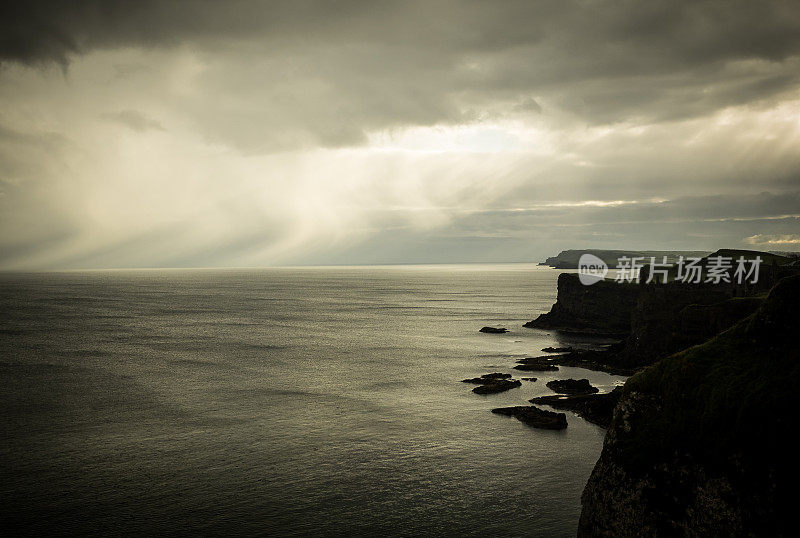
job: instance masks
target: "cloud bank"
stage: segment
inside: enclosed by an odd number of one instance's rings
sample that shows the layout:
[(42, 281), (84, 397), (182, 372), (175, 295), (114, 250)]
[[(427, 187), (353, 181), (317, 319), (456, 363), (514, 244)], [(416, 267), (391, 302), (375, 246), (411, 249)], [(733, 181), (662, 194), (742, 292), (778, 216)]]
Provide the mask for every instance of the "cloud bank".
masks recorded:
[(753, 237), (797, 235), (800, 179), (800, 8), (793, 2), (334, 2), (33, 2), (12, 6), (0, 18), (0, 268), (248, 265), (536, 260), (563, 248), (709, 248), (752, 245)]

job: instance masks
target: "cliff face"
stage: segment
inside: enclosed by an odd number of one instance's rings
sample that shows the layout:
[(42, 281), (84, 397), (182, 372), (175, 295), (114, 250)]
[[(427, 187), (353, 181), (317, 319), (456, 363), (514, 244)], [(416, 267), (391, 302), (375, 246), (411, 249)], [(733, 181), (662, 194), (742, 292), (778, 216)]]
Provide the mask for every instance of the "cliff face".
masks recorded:
[(632, 313), (630, 334), (625, 342), (623, 352), (617, 357), (616, 364), (633, 368), (648, 365), (673, 353), (703, 342), (723, 331), (754, 312), (762, 301), (760, 297), (731, 298), (729, 288), (694, 286), (677, 283), (640, 286), (640, 293)]
[(579, 536), (674, 536), (787, 535), (793, 532), (793, 494), (799, 467), (794, 447), (789, 441), (800, 425), (795, 410), (798, 403), (797, 388), (800, 377), (800, 350), (794, 334), (800, 325), (800, 315), (796, 307), (800, 298), (800, 275), (779, 282), (755, 313), (710, 341), (667, 357), (628, 380), (607, 434), (602, 454), (583, 492)]
[(550, 311), (525, 324), (525, 327), (593, 334), (613, 335), (625, 338), (621, 351), (606, 359), (609, 364), (628, 369), (640, 368), (678, 351), (705, 341), (753, 313), (762, 301), (762, 297), (732, 297), (733, 288), (724, 286), (694, 285), (680, 283), (660, 284), (622, 284), (611, 281), (602, 281), (589, 286), (581, 284), (577, 274), (562, 273), (559, 277), (557, 300)]
[(639, 293), (638, 286), (634, 284), (619, 284), (612, 281), (602, 281), (590, 286), (581, 284), (577, 274), (563, 273), (558, 276), (558, 288), (557, 301), (548, 313), (542, 314), (536, 319), (525, 324), (526, 327), (603, 334), (626, 334), (630, 331), (631, 315)]

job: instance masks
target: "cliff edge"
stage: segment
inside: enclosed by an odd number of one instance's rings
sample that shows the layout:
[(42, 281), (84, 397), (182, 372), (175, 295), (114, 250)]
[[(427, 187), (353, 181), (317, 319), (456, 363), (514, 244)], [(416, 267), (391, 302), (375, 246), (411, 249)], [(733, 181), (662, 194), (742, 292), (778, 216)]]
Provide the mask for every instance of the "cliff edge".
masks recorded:
[(754, 313), (711, 340), (668, 357), (628, 379), (608, 431), (602, 454), (583, 492), (579, 536), (693, 536), (788, 535), (794, 533), (793, 500), (799, 465), (790, 434), (799, 426), (796, 413), (800, 378), (800, 348), (795, 335), (800, 323), (800, 275), (781, 280)]
[(526, 327), (605, 335), (625, 336), (631, 331), (631, 315), (636, 304), (639, 293), (639, 285), (630, 283), (619, 283), (612, 281), (600, 281), (589, 287), (580, 283), (578, 275), (574, 273), (563, 273), (558, 276), (557, 285), (557, 300), (549, 312), (540, 315), (534, 320), (523, 325)]

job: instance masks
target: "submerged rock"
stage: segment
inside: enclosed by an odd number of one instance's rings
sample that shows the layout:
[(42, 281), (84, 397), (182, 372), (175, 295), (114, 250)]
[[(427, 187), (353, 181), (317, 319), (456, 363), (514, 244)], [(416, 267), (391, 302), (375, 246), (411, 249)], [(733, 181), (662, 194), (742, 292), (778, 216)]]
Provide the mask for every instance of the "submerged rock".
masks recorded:
[(574, 351), (572, 346), (567, 346), (569, 347), (547, 347), (542, 349), (543, 352), (552, 353), (561, 353), (570, 352)]
[(546, 386), (555, 392), (566, 394), (585, 394), (596, 393), (599, 389), (593, 387), (587, 379), (582, 379), (578, 380), (572, 379), (567, 379), (563, 380), (553, 380), (546, 383)]
[(492, 413), (515, 417), (516, 418), (527, 425), (535, 428), (559, 430), (567, 428), (567, 422), (565, 414), (540, 409), (534, 406), (511, 406), (513, 407), (498, 408), (492, 409)]
[(522, 371), (541, 371), (539, 372), (548, 371), (557, 371), (560, 369), (554, 365), (548, 365), (526, 364), (521, 364), (513, 367), (515, 369)]
[(608, 429), (614, 409), (620, 398), (622, 391), (621, 387), (617, 387), (612, 392), (603, 394), (580, 394), (563, 396), (559, 395), (551, 395), (534, 398), (528, 401), (534, 404), (547, 405), (556, 409), (572, 411), (589, 422)]
[(486, 381), (486, 383), (474, 388), (472, 391), (476, 394), (492, 394), (506, 391), (521, 386), (521, 382), (519, 380), (507, 379), (491, 379)]
[(522, 364), (544, 363), (557, 364), (552, 360), (557, 357), (553, 357), (546, 355), (545, 356), (529, 357), (519, 359), (515, 362)]
[(479, 332), (488, 333), (505, 333), (509, 331), (505, 328), (498, 328), (486, 326), (481, 328)]
[(556, 365), (549, 361), (549, 357), (531, 357), (518, 360), (518, 365), (514, 366), (514, 369), (525, 371), (557, 371), (560, 369)]
[(501, 373), (493, 373), (485, 374), (479, 377), (467, 379), (462, 380), (463, 383), (484, 384), (491, 382), (494, 380), (511, 378), (513, 376), (511, 374)]
[(603, 350), (586, 350), (576, 349), (571, 352), (552, 356), (551, 363), (563, 366), (577, 367), (591, 370), (602, 371), (615, 375), (630, 376), (636, 373), (637, 369), (622, 367), (616, 364), (620, 350), (621, 344), (614, 344)]
[(470, 383), (480, 385), (474, 388), (473, 392), (477, 394), (490, 394), (502, 392), (521, 386), (521, 382), (518, 380), (511, 379), (511, 374), (497, 372), (493, 372), (478, 377), (461, 380), (464, 383)]
[(486, 379), (504, 379), (512, 377), (512, 374), (506, 373), (492, 372), (494, 373), (485, 374), (481, 376), (481, 378)]

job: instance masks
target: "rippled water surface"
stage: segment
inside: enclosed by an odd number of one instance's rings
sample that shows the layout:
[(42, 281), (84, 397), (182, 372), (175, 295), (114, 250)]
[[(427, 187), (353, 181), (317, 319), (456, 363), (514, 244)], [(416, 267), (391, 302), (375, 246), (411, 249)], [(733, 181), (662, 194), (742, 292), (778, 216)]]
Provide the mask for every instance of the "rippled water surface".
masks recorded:
[[(555, 373), (520, 373), (540, 380), (499, 395), (477, 396), (461, 379), (493, 371), (510, 372), (516, 358), (540, 354), (542, 346), (587, 343), (520, 326), (550, 307), (555, 298), (557, 271), (528, 265), (410, 267), (128, 271), (0, 275), (0, 370), (1, 374), (0, 487), (3, 523), (24, 523), (30, 529), (101, 533), (110, 531), (172, 533), (189, 531), (295, 535), (429, 534), (574, 536), (580, 509), (580, 493), (601, 450), (604, 431), (568, 412), (569, 429), (559, 432), (530, 429), (516, 420), (489, 413), (493, 407), (526, 403), (530, 397), (551, 393), (543, 384), (552, 378), (587, 377), (602, 390), (609, 390), (623, 378), (566, 367)], [(502, 336), (477, 332), (484, 325), (503, 325), (511, 330)]]

